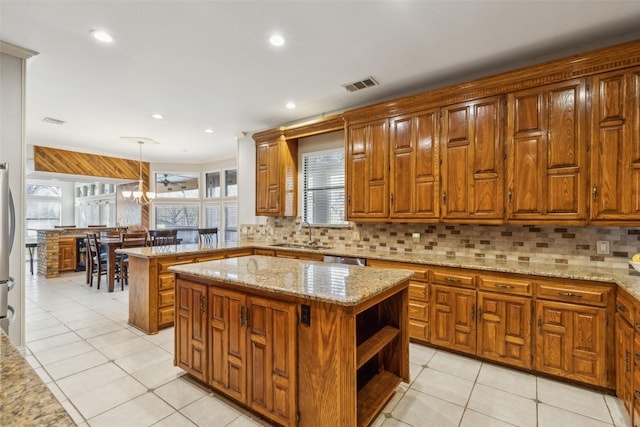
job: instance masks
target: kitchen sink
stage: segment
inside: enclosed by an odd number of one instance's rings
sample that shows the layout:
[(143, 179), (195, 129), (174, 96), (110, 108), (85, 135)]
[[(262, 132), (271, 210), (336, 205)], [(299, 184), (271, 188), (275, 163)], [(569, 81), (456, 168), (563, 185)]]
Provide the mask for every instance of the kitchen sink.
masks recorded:
[(275, 247), (283, 248), (298, 249), (319, 250), (326, 249), (330, 249), (329, 247), (312, 245), (293, 244), (285, 243), (279, 243), (281, 244), (275, 244), (270, 246)]

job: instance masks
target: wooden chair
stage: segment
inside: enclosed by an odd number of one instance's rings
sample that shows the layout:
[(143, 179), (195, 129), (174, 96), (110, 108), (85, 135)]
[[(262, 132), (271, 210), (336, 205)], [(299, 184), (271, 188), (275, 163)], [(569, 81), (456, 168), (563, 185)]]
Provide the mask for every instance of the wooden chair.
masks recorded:
[(98, 238), (96, 233), (87, 233), (87, 239), (89, 255), (87, 258), (87, 262), (88, 282), (91, 288), (93, 285), (93, 275), (97, 273), (97, 289), (101, 288), (100, 287), (101, 276), (107, 274), (107, 265), (106, 254), (104, 255), (100, 253), (100, 247), (98, 243)]
[(217, 245), (218, 241), (218, 227), (214, 228), (202, 228), (198, 229), (199, 239), (200, 244), (209, 246), (213, 246)]
[(150, 246), (154, 246), (173, 245), (177, 244), (177, 230), (149, 230), (149, 238)]
[[(144, 247), (147, 245), (147, 231), (128, 231), (122, 235), (122, 241), (121, 248)], [(128, 255), (122, 253), (119, 260), (119, 270), (121, 273), (121, 279), (122, 289), (124, 289), (124, 283), (128, 284)]]

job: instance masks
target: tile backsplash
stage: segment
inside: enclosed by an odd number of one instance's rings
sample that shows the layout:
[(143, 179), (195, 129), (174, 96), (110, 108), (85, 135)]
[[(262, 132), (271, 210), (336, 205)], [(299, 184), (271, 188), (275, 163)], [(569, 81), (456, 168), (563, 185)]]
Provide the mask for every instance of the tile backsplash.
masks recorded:
[[(620, 268), (629, 268), (628, 261), (631, 256), (640, 251), (640, 228), (628, 227), (574, 227), (552, 226), (422, 224), (379, 223), (351, 223), (345, 228), (312, 227), (312, 236), (316, 244), (347, 249), (364, 249), (382, 252), (391, 252), (449, 256), (462, 256), (500, 260), (598, 266)], [(265, 225), (246, 224), (241, 226), (241, 239), (246, 242), (307, 244), (308, 228), (298, 231), (300, 218), (268, 217)], [(596, 255), (596, 241), (608, 241), (610, 245), (610, 255)], [(419, 238), (413, 239), (413, 233), (419, 233)]]

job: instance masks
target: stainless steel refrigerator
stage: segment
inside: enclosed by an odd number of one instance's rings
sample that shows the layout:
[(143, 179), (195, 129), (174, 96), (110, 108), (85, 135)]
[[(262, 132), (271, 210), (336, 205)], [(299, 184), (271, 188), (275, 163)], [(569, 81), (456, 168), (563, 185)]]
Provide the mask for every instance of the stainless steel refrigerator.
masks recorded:
[(0, 327), (8, 336), (9, 330), (9, 325), (13, 320), (16, 311), (8, 304), (8, 294), (14, 285), (13, 279), (10, 275), (10, 255), (13, 243), (15, 232), (15, 212), (10, 190), (9, 185), (9, 169), (7, 163), (0, 163)]

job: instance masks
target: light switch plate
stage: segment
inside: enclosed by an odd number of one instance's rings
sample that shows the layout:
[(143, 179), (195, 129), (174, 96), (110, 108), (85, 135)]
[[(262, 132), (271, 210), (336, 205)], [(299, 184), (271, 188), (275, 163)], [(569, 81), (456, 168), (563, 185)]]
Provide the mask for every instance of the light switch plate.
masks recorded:
[(415, 242), (419, 242), (420, 240), (421, 234), (419, 232), (416, 232), (412, 233), (412, 240)]
[(610, 253), (610, 242), (608, 241), (597, 241), (596, 246), (596, 254), (599, 255), (609, 255)]
[(358, 231), (354, 231), (352, 235), (352, 240), (355, 241), (360, 241), (361, 237), (360, 236), (360, 232)]

